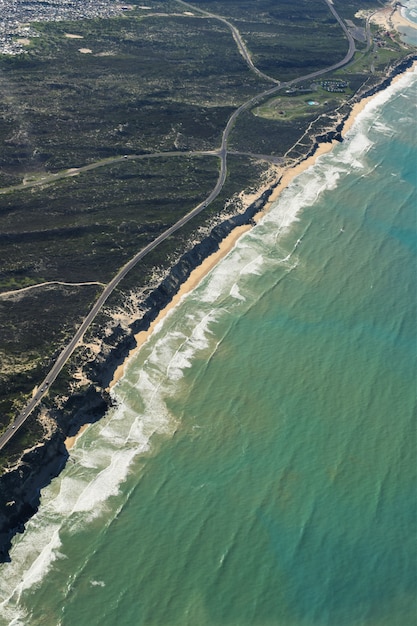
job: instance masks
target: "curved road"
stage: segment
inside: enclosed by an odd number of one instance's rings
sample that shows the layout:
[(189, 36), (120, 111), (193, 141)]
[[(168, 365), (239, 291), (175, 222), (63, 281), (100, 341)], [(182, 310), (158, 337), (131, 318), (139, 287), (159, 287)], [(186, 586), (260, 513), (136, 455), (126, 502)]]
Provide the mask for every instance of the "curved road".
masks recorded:
[(182, 0), (177, 0), (178, 3), (184, 6), (200, 13), (206, 17), (218, 20), (224, 23), (231, 31), (240, 53), (251, 70), (255, 72), (257, 75), (266, 80), (279, 85), (280, 81), (264, 73), (255, 66), (238, 29), (233, 24), (223, 17), (204, 10), (196, 7)]
[[(311, 79), (343, 66), (351, 60), (355, 51), (355, 46), (353, 38), (340, 18), (329, 0), (324, 0), (344, 31), (349, 42), (348, 52), (340, 62), (334, 64), (329, 67), (278, 85), (253, 97), (236, 109), (229, 119), (222, 135), (220, 150), (209, 153), (218, 155), (221, 161), (219, 176), (216, 185), (207, 198), (141, 250), (127, 263), (120, 270), (107, 285), (66, 347), (62, 350), (55, 363), (24, 409), (20, 412), (14, 423), (6, 430), (0, 438), (0, 449), (2, 449), (24, 423), (29, 415), (47, 392), (65, 364), (72, 354), (88, 328), (109, 296), (129, 271), (146, 255), (206, 208), (220, 193), (224, 184), (227, 173), (227, 145), (229, 136), (235, 122), (240, 114), (265, 98), (277, 92), (282, 89), (307, 79)], [(84, 171), (100, 165), (92, 164), (83, 168)], [(181, 3), (194, 9), (195, 8), (182, 1)], [(120, 160), (125, 157), (119, 157), (114, 160)], [(143, 159), (150, 156), (143, 154)], [(222, 20), (228, 22), (223, 18), (217, 18)]]

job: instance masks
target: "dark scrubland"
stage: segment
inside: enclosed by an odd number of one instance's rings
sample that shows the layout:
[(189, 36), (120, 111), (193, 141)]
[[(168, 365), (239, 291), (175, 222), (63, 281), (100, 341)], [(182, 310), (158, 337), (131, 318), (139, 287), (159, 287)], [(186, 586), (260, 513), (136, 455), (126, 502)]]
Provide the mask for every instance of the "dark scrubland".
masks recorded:
[[(356, 16), (357, 12), (361, 10), (374, 10), (384, 5), (381, 2), (375, 3), (374, 0), (362, 0), (359, 2), (356, 0), (333, 0), (333, 4), (336, 10), (340, 16), (344, 19), (349, 19), (353, 20)], [(359, 24), (360, 20), (355, 20)]]
[(117, 268), (124, 264), (134, 253), (174, 223), (200, 201), (201, 196), (207, 195), (215, 184), (218, 176), (218, 159), (213, 156), (184, 157), (133, 160), (100, 168), (63, 179), (55, 183), (8, 194), (3, 197), (0, 215), (0, 289), (4, 291), (18, 287), (20, 277), (31, 280), (32, 284), (53, 280), (75, 282), (93, 281), (108, 282)]
[[(0, 139), (4, 144), (0, 164), (3, 174), (19, 176), (30, 167), (33, 171), (52, 170), (74, 167), (123, 153), (143, 153), (168, 150), (201, 150), (218, 146), (222, 129), (234, 108), (261, 88), (259, 79), (248, 71), (231, 39), (227, 28), (210, 20), (173, 17), (169, 19), (149, 17), (145, 19), (124, 18), (74, 24), (42, 25), (42, 39), (35, 41), (28, 55), (3, 60), (0, 64), (2, 88), (10, 94), (1, 111)], [(84, 39), (67, 39), (65, 33), (74, 30)], [(79, 48), (92, 49), (92, 54), (80, 54)]]
[[(132, 9), (119, 18), (41, 24), (26, 54), (0, 59), (0, 293), (50, 281), (106, 283), (135, 253), (206, 198), (215, 185), (220, 167), (217, 156), (180, 153), (219, 149), (224, 125), (238, 105), (271, 87), (271, 83), (252, 72), (245, 63), (226, 24), (203, 15), (198, 9), (222, 15), (239, 29), (257, 68), (283, 82), (323, 68), (343, 58), (348, 48), (346, 37), (322, 0), (253, 0), (195, 1), (192, 7), (171, 0), (146, 2), (151, 11), (140, 9), (141, 2), (134, 0)], [(273, 97), (239, 116), (229, 142), (230, 149), (243, 154), (228, 157), (228, 178), (220, 195), (203, 213), (149, 255), (124, 279), (88, 332), (89, 339), (102, 332), (111, 317), (112, 308), (122, 307), (132, 290), (148, 294), (155, 285), (155, 275), (162, 275), (214, 225), (233, 212), (233, 196), (244, 189), (254, 189), (269, 165), (248, 155), (253, 154), (300, 158), (311, 150), (316, 137), (335, 124), (335, 110), (342, 111), (346, 100), (363, 88), (379, 82), (388, 64), (405, 54), (399, 43), (391, 40), (383, 48), (369, 50), (360, 42), (354, 62), (332, 77), (348, 80), (346, 92), (335, 99), (320, 96), (320, 109), (309, 109), (303, 103), (317, 88), (308, 83), (289, 96), (301, 101), (300, 111), (287, 118), (275, 114)], [(0, 299), (0, 432), (8, 425), (101, 292), (101, 285), (52, 285)], [(13, 457), (25, 445), (38, 439), (42, 430), (32, 417), (4, 453)], [(365, 22), (354, 17), (358, 9), (380, 6), (371, 0), (334, 1), (336, 10), (362, 27)], [(67, 395), (75, 365), (69, 362), (44, 404), (52, 406), (54, 394)], [(100, 167), (71, 175), (64, 170), (92, 164)], [(173, 153), (164, 157), (134, 158), (158, 152)], [(28, 188), (17, 188), (25, 179)], [(62, 172), (56, 180), (49, 175)]]

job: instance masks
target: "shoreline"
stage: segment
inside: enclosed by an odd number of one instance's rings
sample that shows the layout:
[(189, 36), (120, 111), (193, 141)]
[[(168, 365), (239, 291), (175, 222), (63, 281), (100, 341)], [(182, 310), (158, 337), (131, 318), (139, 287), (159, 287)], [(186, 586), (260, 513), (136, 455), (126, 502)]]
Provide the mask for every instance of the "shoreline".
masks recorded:
[[(133, 336), (136, 345), (129, 352), (121, 364), (117, 366), (113, 373), (111, 380), (106, 391), (109, 392), (123, 376), (129, 362), (139, 351), (152, 334), (158, 325), (162, 323), (167, 314), (179, 303), (182, 298), (196, 288), (201, 281), (233, 248), (242, 235), (252, 229), (272, 207), (282, 192), (287, 188), (294, 178), (312, 166), (320, 156), (329, 152), (339, 143), (336, 139), (332, 141), (320, 143), (313, 154), (297, 163), (288, 166), (279, 171), (276, 181), (268, 186), (271, 192), (263, 207), (253, 216), (252, 223), (235, 227), (219, 244), (218, 250), (210, 254), (196, 267), (192, 270), (188, 278), (180, 285), (179, 289), (167, 305), (160, 310), (155, 318), (150, 324), (148, 329), (139, 332)], [(87, 423), (81, 425), (77, 433), (65, 439), (64, 444), (68, 452), (73, 448), (77, 440), (91, 424)], [(360, 102), (353, 107), (352, 111), (356, 110), (355, 117), (361, 111)], [(264, 189), (261, 186), (256, 193), (258, 199)], [(352, 118), (350, 114), (345, 124)]]
[[(219, 244), (219, 249), (204, 259), (201, 264), (194, 269), (171, 300), (158, 314), (147, 330), (141, 331), (133, 336), (136, 343), (134, 348), (130, 350), (125, 360), (116, 368), (108, 390), (115, 386), (124, 374), (129, 360), (135, 356), (156, 328), (166, 316), (180, 301), (186, 295), (196, 288), (201, 281), (233, 248), (242, 235), (252, 229), (271, 208), (283, 191), (287, 188), (294, 178), (313, 165), (319, 157), (331, 151), (339, 142), (335, 140), (331, 142), (320, 143), (314, 154), (300, 162), (285, 168), (280, 172), (278, 180), (269, 187), (273, 190), (265, 205), (252, 217), (254, 223), (235, 227)], [(261, 195), (260, 189), (256, 195)]]
[(376, 12), (370, 19), (373, 23), (382, 27), (389, 31), (392, 28), (399, 32), (400, 27), (407, 27), (417, 29), (417, 24), (406, 18), (402, 12), (405, 7), (401, 5), (397, 6), (396, 2), (393, 2), (391, 7), (389, 6)]
[(139, 351), (158, 325), (166, 316), (180, 301), (184, 296), (192, 291), (201, 281), (218, 263), (223, 258), (233, 249), (240, 236), (251, 229), (252, 225), (242, 225), (237, 227), (219, 243), (219, 249), (204, 259), (201, 264), (194, 269), (189, 276), (181, 286), (170, 302), (159, 312), (157, 316), (151, 323), (148, 329), (141, 331), (133, 336), (136, 343), (134, 348), (130, 351), (126, 358), (116, 369), (109, 385), (109, 390), (117, 383), (124, 374), (127, 363)]
[[(238, 226), (220, 242), (219, 249), (204, 259), (201, 264), (194, 269), (171, 300), (158, 314), (147, 330), (141, 331), (134, 336), (136, 345), (128, 354), (126, 358), (115, 370), (107, 391), (113, 388), (123, 376), (128, 363), (137, 353), (170, 311), (179, 303), (182, 298), (196, 288), (201, 281), (234, 247), (242, 235), (252, 229), (270, 210), (281, 194), (293, 181), (299, 175), (314, 165), (319, 157), (333, 150), (340, 142), (335, 139), (331, 141), (319, 143), (313, 154), (297, 163), (285, 167), (278, 175), (278, 180), (269, 187), (272, 191), (264, 206), (252, 217), (253, 224)], [(372, 99), (379, 93), (379, 91), (369, 96), (365, 96), (353, 105), (348, 117), (343, 121), (343, 127), (340, 134), (343, 140), (354, 124), (358, 116)], [(392, 78), (389, 84), (393, 84), (398, 80), (408, 71), (412, 71), (417, 64), (416, 60), (411, 67)], [(258, 196), (263, 192), (259, 189), (257, 193)], [(78, 435), (74, 435), (74, 442)]]
[(73, 448), (75, 444), (78, 439), (88, 427), (90, 424), (89, 425), (88, 423), (81, 426), (76, 434), (72, 436), (67, 437), (64, 442), (65, 447), (68, 452)]
[[(317, 142), (313, 153), (297, 162), (278, 170), (277, 179), (267, 186), (271, 192), (267, 200), (260, 210), (256, 212), (251, 221), (252, 223), (235, 227), (225, 238), (220, 241), (218, 249), (209, 255), (197, 266), (192, 270), (189, 276), (180, 286), (177, 292), (168, 303), (158, 313), (147, 329), (139, 332), (133, 336), (135, 345), (111, 374), (111, 379), (105, 392), (109, 392), (123, 376), (129, 362), (139, 351), (157, 327), (171, 310), (179, 303), (182, 298), (196, 288), (201, 281), (233, 248), (242, 235), (252, 229), (269, 211), (282, 193), (292, 182), (299, 175), (314, 165), (319, 157), (333, 150), (340, 140), (334, 139), (330, 141)], [(340, 136), (342, 141), (355, 122), (358, 116), (372, 99), (387, 87), (397, 81), (406, 73), (413, 70), (417, 65), (416, 59), (411, 66), (391, 76), (387, 76), (386, 80), (381, 82), (381, 86), (388, 80), (387, 85), (374, 91), (369, 95), (365, 95), (353, 104), (348, 116), (341, 123)], [(65, 446), (68, 452), (72, 449), (78, 439), (90, 424), (86, 423), (82, 425), (77, 433), (65, 440)], [(261, 184), (255, 195), (259, 198), (266, 187)]]
[[(89, 425), (103, 417), (112, 403), (106, 388), (114, 386), (123, 374), (129, 361), (141, 348), (155, 328), (186, 293), (192, 291), (216, 264), (229, 253), (243, 233), (249, 230), (268, 212), (283, 190), (300, 174), (313, 165), (320, 156), (332, 150), (343, 138), (350, 129), (358, 116), (372, 98), (417, 66), (417, 55), (415, 50), (386, 71), (380, 82), (347, 102), (346, 115), (322, 135), (311, 137), (312, 146), (308, 153), (297, 162), (281, 167), (270, 165), (268, 181), (260, 179), (257, 190), (245, 196), (243, 213), (239, 211), (213, 228), (209, 234), (183, 256), (189, 255), (179, 272), (172, 266), (168, 288), (164, 287), (158, 297), (154, 297), (158, 287), (149, 296), (150, 309), (143, 318), (126, 313), (128, 328), (118, 325), (117, 340), (110, 351), (103, 358), (94, 360), (95, 366), (94, 376), (99, 376), (95, 384), (90, 380), (87, 389), (75, 390), (71, 406), (57, 408), (64, 413), (59, 428), (30, 450), (19, 460), (17, 465), (2, 475), (2, 486), (7, 508), (0, 512), (0, 562), (8, 561), (12, 538), (19, 532), (23, 532), (26, 523), (37, 511), (40, 501), (41, 490), (59, 475), (68, 460), (71, 450), (80, 435), (84, 433)], [(142, 327), (147, 329), (134, 335), (133, 331)], [(157, 318), (147, 327), (151, 318)]]

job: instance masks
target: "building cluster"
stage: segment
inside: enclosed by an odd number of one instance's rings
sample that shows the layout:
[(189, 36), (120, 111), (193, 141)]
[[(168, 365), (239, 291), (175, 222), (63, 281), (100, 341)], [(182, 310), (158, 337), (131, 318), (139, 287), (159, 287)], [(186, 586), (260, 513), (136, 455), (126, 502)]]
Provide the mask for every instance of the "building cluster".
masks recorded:
[(324, 90), (329, 92), (336, 93), (344, 93), (346, 88), (348, 87), (348, 82), (341, 80), (324, 80), (319, 83)]
[(123, 10), (122, 6), (115, 0), (0, 0), (0, 54), (7, 54), (12, 55), (24, 52), (26, 40), (37, 35), (36, 30), (29, 25), (36, 22), (72, 20), (109, 17), (121, 14)]

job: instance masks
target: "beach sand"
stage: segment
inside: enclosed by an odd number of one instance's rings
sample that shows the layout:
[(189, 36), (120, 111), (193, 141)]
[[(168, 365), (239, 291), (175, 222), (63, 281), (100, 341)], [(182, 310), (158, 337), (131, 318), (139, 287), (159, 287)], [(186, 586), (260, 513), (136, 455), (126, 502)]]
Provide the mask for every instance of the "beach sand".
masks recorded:
[(219, 249), (208, 257), (197, 267), (193, 270), (187, 280), (181, 286), (179, 290), (168, 305), (162, 310), (151, 324), (148, 330), (142, 331), (135, 336), (136, 346), (129, 354), (127, 358), (116, 370), (110, 385), (110, 389), (123, 375), (126, 363), (140, 348), (150, 336), (156, 327), (164, 318), (169, 311), (178, 304), (182, 297), (191, 292), (210, 271), (234, 246), (236, 242), (243, 233), (251, 229), (251, 225), (244, 225), (234, 229), (219, 245)]
[[(114, 386), (123, 375), (127, 362), (134, 356), (171, 309), (176, 306), (183, 296), (192, 291), (217, 263), (231, 251), (242, 234), (250, 230), (253, 226), (248, 225), (235, 228), (220, 244), (219, 250), (205, 259), (202, 264), (193, 270), (189, 277), (183, 284), (170, 303), (160, 312), (147, 331), (142, 331), (135, 336), (136, 346), (129, 354), (126, 359), (116, 370), (110, 384), (110, 388)], [(254, 216), (255, 224), (267, 213), (283, 191), (293, 180), (297, 176), (313, 165), (320, 156), (332, 150), (338, 142), (334, 141), (330, 143), (321, 143), (313, 155), (297, 164), (289, 166), (281, 171), (279, 180), (266, 204), (260, 212)], [(348, 118), (343, 124), (342, 137), (348, 132), (354, 123), (357, 116), (374, 96), (370, 96), (361, 100), (354, 105)], [(393, 82), (399, 79), (401, 75), (393, 78)]]
[[(151, 324), (148, 330), (140, 332), (135, 336), (136, 346), (129, 354), (124, 362), (116, 369), (109, 387), (113, 387), (123, 375), (127, 362), (134, 356), (171, 309), (177, 305), (181, 298), (194, 289), (205, 276), (210, 272), (213, 267), (231, 251), (242, 234), (251, 229), (252, 225), (245, 225), (236, 228), (221, 242), (217, 251), (208, 257), (196, 268), (192, 271), (189, 277), (180, 288), (178, 292), (167, 306), (162, 310)], [(278, 180), (269, 199), (264, 207), (253, 218), (256, 224), (267, 213), (285, 188), (291, 183), (294, 178), (313, 165), (318, 157), (332, 150), (337, 141), (320, 144), (315, 153), (310, 157), (295, 165), (283, 169), (278, 176)], [(351, 115), (347, 121), (352, 125), (356, 115), (362, 110), (361, 103), (354, 107)]]
[(371, 20), (374, 23), (384, 28), (388, 31), (392, 29), (398, 30), (401, 27), (411, 27), (415, 29), (417, 28), (416, 24), (408, 20), (402, 13), (402, 6), (396, 6), (393, 2), (394, 6), (381, 9), (372, 15)]
[(68, 452), (72, 449), (74, 445), (77, 440), (87, 428), (90, 424), (86, 424), (81, 426), (79, 430), (74, 436), (68, 437), (65, 439), (64, 444)]
[[(178, 292), (167, 306), (159, 312), (158, 316), (151, 324), (148, 330), (140, 332), (135, 336), (136, 346), (129, 353), (126, 359), (115, 371), (109, 386), (109, 390), (117, 383), (124, 374), (126, 364), (136, 354), (151, 335), (157, 326), (172, 308), (176, 306), (183, 297), (194, 289), (211, 270), (222, 259), (231, 251), (242, 234), (251, 229), (252, 225), (245, 225), (236, 228), (221, 242), (217, 251), (208, 257), (196, 268), (192, 271), (189, 277), (180, 288)], [(270, 197), (265, 205), (258, 214), (254, 216), (255, 224), (267, 213), (283, 191), (293, 180), (297, 176), (313, 165), (320, 156), (332, 150), (338, 142), (334, 141), (327, 143), (320, 144), (312, 156), (296, 164), (278, 171), (277, 182)], [(354, 105), (349, 116), (345, 121), (342, 132), (342, 137), (350, 130), (358, 115), (375, 95), (364, 98)], [(67, 438), (65, 444), (68, 450), (72, 448), (79, 435), (89, 426), (85, 424), (75, 436)], [(394, 78), (393, 82), (400, 78), (401, 74)], [(417, 64), (416, 62), (409, 71), (413, 70)]]

